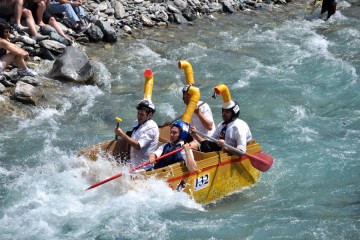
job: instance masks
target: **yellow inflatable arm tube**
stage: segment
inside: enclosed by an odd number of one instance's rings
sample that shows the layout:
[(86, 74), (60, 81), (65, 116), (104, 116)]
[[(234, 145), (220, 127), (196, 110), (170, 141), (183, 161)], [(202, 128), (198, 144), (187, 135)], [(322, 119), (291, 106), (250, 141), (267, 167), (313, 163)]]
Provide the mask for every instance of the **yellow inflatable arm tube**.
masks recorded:
[(154, 82), (153, 73), (151, 69), (146, 69), (144, 72), (145, 81), (144, 88), (144, 99), (151, 100), (152, 96), (153, 84)]
[(194, 84), (194, 80), (192, 67), (190, 63), (187, 61), (181, 60), (183, 61), (179, 61), (178, 64), (179, 69), (184, 69), (185, 76), (186, 82), (186, 84), (192, 85)]
[(214, 88), (215, 93), (217, 94), (221, 94), (223, 101), (223, 108), (227, 109), (233, 106), (234, 104), (234, 103), (231, 98), (230, 92), (228, 88), (225, 84), (220, 84)]
[(198, 101), (200, 100), (200, 92), (199, 88), (192, 86), (189, 89), (188, 93), (191, 95), (189, 102), (183, 115), (181, 119), (183, 121), (189, 124), (190, 122), (195, 109), (196, 109)]
[(222, 98), (224, 103), (226, 103), (230, 101), (231, 101), (231, 97), (230, 92), (228, 88), (225, 84), (220, 84), (214, 88), (215, 93), (217, 94), (221, 94)]

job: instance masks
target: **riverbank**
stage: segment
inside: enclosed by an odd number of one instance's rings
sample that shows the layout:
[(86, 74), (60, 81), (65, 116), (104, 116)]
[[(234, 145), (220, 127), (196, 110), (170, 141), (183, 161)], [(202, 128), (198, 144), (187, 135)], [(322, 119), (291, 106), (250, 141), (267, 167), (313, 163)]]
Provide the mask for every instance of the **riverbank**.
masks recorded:
[[(246, 11), (260, 9), (265, 9), (270, 10), (275, 4), (285, 4), (290, 1), (281, 0), (251, 1), (223, 1), (219, 3), (215, 2), (202, 1), (187, 1), (178, 0), (171, 2), (134, 0), (136, 1), (108, 1), (90, 0), (83, 4), (90, 26), (86, 32), (79, 34), (75, 33), (72, 29), (62, 25), (65, 33), (70, 35), (74, 40), (73, 46), (85, 53), (85, 46), (90, 46), (99, 41), (108, 42), (114, 42), (122, 38), (136, 38), (149, 28), (164, 28), (174, 25), (192, 25), (198, 20), (206, 18), (216, 20), (214, 15), (234, 13), (241, 11)], [(61, 75), (55, 78), (49, 73), (53, 70), (55, 60), (62, 54), (67, 47), (66, 44), (62, 43), (61, 38), (42, 41), (38, 43), (33, 41), (25, 32), (25, 34), (14, 32), (11, 37), (12, 42), (22, 47), (30, 53), (31, 59), (27, 64), (36, 69), (41, 73), (37, 78), (27, 77), (18, 77), (15, 66), (0, 74), (0, 111), (7, 114), (22, 111), (24, 104), (38, 105), (38, 104), (46, 106), (46, 100), (49, 96), (48, 89), (59, 85), (59, 83), (53, 84), (54, 80), (64, 81), (64, 77)], [(85, 65), (89, 66), (94, 62), (90, 60), (85, 56), (86, 63), (76, 68), (80, 71), (81, 67)], [(57, 21), (65, 23), (67, 19), (63, 16), (57, 16)], [(47, 69), (49, 71), (41, 71), (40, 68)], [(91, 84), (95, 81), (89, 81)]]

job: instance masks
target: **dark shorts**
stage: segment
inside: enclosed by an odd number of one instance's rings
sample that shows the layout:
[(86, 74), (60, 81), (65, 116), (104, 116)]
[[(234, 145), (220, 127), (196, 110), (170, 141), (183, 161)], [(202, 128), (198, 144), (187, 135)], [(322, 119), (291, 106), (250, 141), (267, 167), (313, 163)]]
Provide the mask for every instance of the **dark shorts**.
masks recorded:
[[(38, 24), (37, 19), (37, 15), (36, 11), (38, 7), (37, 3), (33, 2), (32, 0), (28, 0), (24, 5), (25, 8), (29, 9), (32, 13), (34, 19), (36, 23), (37, 24)], [(50, 19), (53, 16), (45, 10), (44, 14), (43, 15), (42, 19), (45, 24), (48, 24)]]
[(217, 143), (207, 140), (205, 140), (201, 142), (200, 149), (201, 152), (205, 152), (220, 151), (222, 148), (217, 145)]

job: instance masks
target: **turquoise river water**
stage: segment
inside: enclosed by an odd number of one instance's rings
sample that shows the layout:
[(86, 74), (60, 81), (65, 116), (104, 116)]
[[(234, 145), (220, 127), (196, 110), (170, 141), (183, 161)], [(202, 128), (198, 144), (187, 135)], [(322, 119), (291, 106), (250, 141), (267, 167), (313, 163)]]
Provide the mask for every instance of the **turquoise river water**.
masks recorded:
[[(47, 107), (31, 107), (30, 117), (15, 116), (0, 116), (0, 239), (265, 239), (360, 239), (360, 150), (360, 18), (360, 6), (357, 0), (339, 1), (337, 13), (325, 22), (315, 13), (312, 17), (304, 14), (304, 1), (297, 1), (284, 6), (230, 15), (215, 15), (216, 21), (205, 18), (195, 22), (193, 26), (172, 26), (167, 29), (145, 31), (139, 39), (121, 40), (109, 49), (100, 45), (86, 48), (87, 54), (98, 60), (97, 71), (98, 86), (76, 85), (68, 83), (60, 84), (60, 90), (47, 97)], [(211, 95), (213, 87), (220, 83), (226, 83), (229, 87), (232, 97), (240, 103), (242, 117), (249, 125), (255, 138), (266, 152), (276, 159), (269, 172), (262, 173), (260, 181), (253, 186), (206, 205), (197, 204), (185, 194), (170, 190), (165, 182), (153, 179), (133, 183), (125, 176), (90, 191), (83, 191), (93, 183), (118, 173), (119, 168), (106, 161), (91, 162), (76, 156), (79, 150), (96, 143), (114, 138), (115, 116), (121, 117), (123, 129), (130, 129), (136, 113), (135, 105), (143, 97), (144, 69), (151, 68), (154, 73), (153, 101), (158, 109), (153, 119), (159, 123), (173, 118), (184, 110), (180, 91), (184, 83), (184, 72), (177, 67), (178, 60), (188, 60), (192, 65), (196, 82), (204, 99)], [(221, 119), (221, 98), (209, 101), (217, 124)]]

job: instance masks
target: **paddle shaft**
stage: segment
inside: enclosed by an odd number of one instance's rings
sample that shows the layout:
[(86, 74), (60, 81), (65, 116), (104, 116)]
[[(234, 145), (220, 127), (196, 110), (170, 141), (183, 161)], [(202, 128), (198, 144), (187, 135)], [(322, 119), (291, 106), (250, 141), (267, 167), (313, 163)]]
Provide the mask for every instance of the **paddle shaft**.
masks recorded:
[[(118, 136), (115, 132), (115, 140), (118, 140)], [(116, 128), (119, 128), (119, 122), (117, 122)]]
[[(237, 148), (231, 146), (225, 143), (224, 146), (229, 149), (230, 149), (235, 152), (241, 155), (247, 155), (244, 152)], [(195, 131), (195, 133), (199, 135), (203, 138), (205, 138), (211, 140), (211, 141), (216, 143), (218, 140), (212, 137), (202, 133), (198, 131)]]
[[(120, 173), (97, 183), (87, 188), (86, 190), (89, 190), (96, 187), (106, 183), (110, 181), (120, 177), (123, 176), (123, 173)], [(180, 148), (175, 150), (171, 152), (165, 154), (155, 159), (154, 162), (160, 161), (160, 160), (178, 152), (184, 149), (183, 148), (183, 147)], [(130, 169), (129, 172), (132, 172), (147, 165), (151, 164), (151, 162), (149, 161), (144, 162), (146, 163), (141, 164)]]
[[(257, 169), (263, 172), (265, 172), (270, 168), (273, 163), (273, 157), (264, 153), (260, 153), (250, 154), (244, 152), (239, 149), (229, 145), (225, 143), (224, 146), (229, 149), (238, 154), (247, 156), (250, 160), (251, 164)], [(208, 136), (200, 132), (196, 131), (194, 131), (194, 132), (202, 137), (210, 140), (214, 142), (217, 142), (218, 140), (210, 136)], [(256, 154), (257, 156), (254, 155)]]

